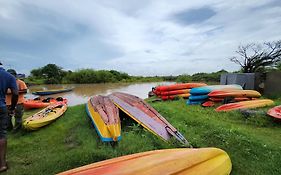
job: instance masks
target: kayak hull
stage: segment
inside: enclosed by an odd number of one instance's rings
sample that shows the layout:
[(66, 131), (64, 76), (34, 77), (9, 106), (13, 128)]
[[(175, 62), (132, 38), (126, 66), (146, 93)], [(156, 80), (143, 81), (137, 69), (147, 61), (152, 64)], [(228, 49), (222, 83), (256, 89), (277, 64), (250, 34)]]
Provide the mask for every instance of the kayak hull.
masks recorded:
[(61, 175), (88, 175), (92, 174), (107, 175), (133, 175), (137, 174), (140, 175), (157, 174), (166, 175), (170, 174), (177, 175), (181, 175), (185, 174), (192, 175), (226, 175), (230, 174), (232, 166), (231, 161), (227, 153), (220, 149), (214, 148), (207, 148), (193, 149), (182, 148), (178, 149), (157, 150), (134, 154), (115, 158), (95, 163), (71, 170), (64, 172), (58, 174)]
[(272, 117), (277, 119), (281, 119), (281, 105), (279, 106), (277, 106), (268, 110), (267, 114)]
[(215, 90), (211, 92), (207, 95), (210, 97), (217, 97), (221, 98), (230, 97), (242, 97), (257, 98), (261, 97), (261, 94), (258, 92), (254, 90)]
[(187, 140), (184, 137), (181, 133), (180, 133), (162, 116), (153, 108), (149, 105), (143, 100), (135, 96), (129, 94), (117, 92), (113, 93), (109, 96), (109, 97), (119, 109), (126, 113), (126, 114), (145, 128), (149, 131), (162, 139), (166, 141), (170, 140), (173, 136), (182, 143), (184, 144), (188, 144)]
[[(108, 97), (96, 96), (92, 96), (88, 101), (86, 105), (86, 111), (94, 126), (99, 136), (103, 142), (108, 142), (117, 141), (121, 140), (121, 124), (117, 107), (110, 101)], [(105, 100), (103, 99), (108, 99), (104, 102)]]
[(230, 111), (240, 109), (255, 108), (259, 107), (263, 107), (267, 106), (274, 105), (274, 102), (271, 100), (267, 99), (263, 99), (261, 100), (257, 100), (245, 101), (233, 103), (226, 104), (222, 105), (217, 108), (216, 107), (216, 111)]
[(240, 90), (238, 89), (242, 90), (242, 87), (239, 85), (233, 84), (235, 85), (217, 85), (207, 86), (199, 87), (191, 89), (190, 93), (193, 95), (206, 95), (212, 91), (214, 90), (229, 89), (236, 89)]

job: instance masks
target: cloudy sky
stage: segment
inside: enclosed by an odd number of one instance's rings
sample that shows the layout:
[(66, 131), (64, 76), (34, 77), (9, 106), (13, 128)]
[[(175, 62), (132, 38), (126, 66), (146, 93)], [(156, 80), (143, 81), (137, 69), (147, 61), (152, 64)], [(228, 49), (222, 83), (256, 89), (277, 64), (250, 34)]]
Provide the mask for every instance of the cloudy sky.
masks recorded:
[(27, 73), (32, 69), (44, 66), (49, 63), (54, 63), (66, 69), (75, 70), (83, 68), (104, 69), (113, 69), (126, 72), (132, 75), (176, 75), (186, 73), (191, 74), (197, 72), (211, 72), (225, 69), (229, 71), (238, 70), (239, 66), (229, 61), (230, 57), (234, 56), (238, 45), (254, 42), (274, 41), (281, 39), (281, 0), (198, 0), (194, 1), (182, 0), (109, 0), (104, 1), (92, 0), (82, 0), (78, 1), (62, 0), (0, 0), (0, 59), (7, 68), (15, 68), (18, 72)]

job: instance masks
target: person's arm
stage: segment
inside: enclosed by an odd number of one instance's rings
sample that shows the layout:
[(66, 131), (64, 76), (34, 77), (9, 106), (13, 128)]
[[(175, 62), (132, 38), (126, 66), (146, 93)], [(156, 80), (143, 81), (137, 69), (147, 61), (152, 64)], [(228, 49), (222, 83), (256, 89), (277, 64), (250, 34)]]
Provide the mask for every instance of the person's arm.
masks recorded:
[(16, 82), (16, 80), (13, 76), (11, 79), (10, 85), (9, 89), (10, 88), (12, 94), (11, 105), (10, 109), (9, 109), (11, 112), (14, 111), (15, 108), (17, 104), (18, 100), (18, 88)]
[(18, 100), (18, 90), (16, 89), (11, 89), (12, 93), (11, 106), (10, 110), (14, 110), (17, 104)]

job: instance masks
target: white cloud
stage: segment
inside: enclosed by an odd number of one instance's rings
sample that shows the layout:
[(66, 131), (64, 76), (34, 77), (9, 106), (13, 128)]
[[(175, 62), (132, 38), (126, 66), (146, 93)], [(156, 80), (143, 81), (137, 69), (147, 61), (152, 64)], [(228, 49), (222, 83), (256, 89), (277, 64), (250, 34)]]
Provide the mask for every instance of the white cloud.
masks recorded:
[[(81, 68), (110, 69), (115, 69), (137, 75), (164, 75), (188, 73), (217, 71), (221, 69), (226, 69), (232, 71), (240, 68), (230, 62), (228, 58), (234, 55), (236, 49), (239, 44), (277, 40), (281, 38), (280, 30), (281, 18), (281, 8), (277, 1), (262, 0), (258, 1), (251, 0), (247, 1), (239, 0), (224, 1), (220, 0), (215, 1), (211, 0), (206, 1), (202, 0), (193, 2), (182, 0), (173, 1), (153, 0), (139, 1), (135, 0), (99, 1), (84, 0), (79, 2), (69, 1), (30, 1), (0, 1), (0, 22), (5, 25), (0, 25), (0, 57), (5, 58), (4, 62), (12, 64), (20, 71), (25, 71), (51, 62), (73, 70)], [(207, 20), (189, 25), (178, 24), (175, 15), (181, 12), (187, 12), (192, 9), (201, 9), (210, 8), (216, 13)], [(11, 60), (22, 59), (33, 63), (25, 64), (17, 63)]]

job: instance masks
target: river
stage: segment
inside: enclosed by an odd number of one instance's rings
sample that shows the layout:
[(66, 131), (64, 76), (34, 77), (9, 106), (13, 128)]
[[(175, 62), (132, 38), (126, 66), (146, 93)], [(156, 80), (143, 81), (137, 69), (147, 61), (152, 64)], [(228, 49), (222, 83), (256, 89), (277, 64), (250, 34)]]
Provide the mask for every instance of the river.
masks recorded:
[(143, 99), (148, 97), (148, 92), (151, 91), (152, 87), (154, 87), (158, 85), (171, 84), (171, 82), (154, 82), (150, 83), (115, 83), (93, 84), (74, 84), (52, 85), (42, 85), (30, 86), (28, 90), (28, 92), (25, 97), (28, 98), (34, 98), (38, 96), (33, 95), (32, 92), (43, 90), (46, 90), (62, 88), (74, 88), (72, 91), (64, 93), (55, 94), (47, 96), (43, 96), (46, 97), (55, 97), (55, 98), (60, 96), (68, 99), (68, 105), (71, 106), (82, 104), (86, 103), (89, 98), (90, 97), (94, 95), (108, 95), (113, 92), (123, 92), (138, 96), (138, 97), (143, 98)]

